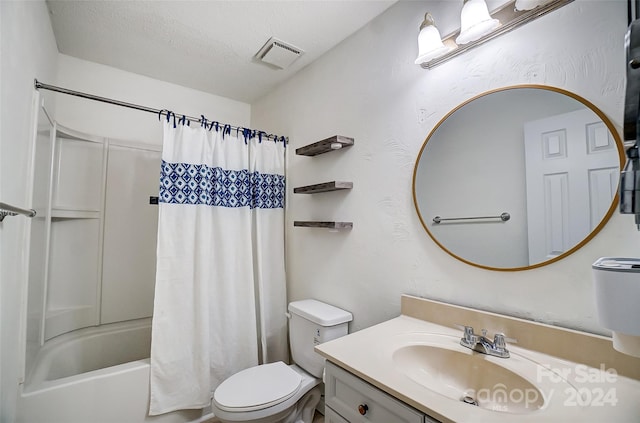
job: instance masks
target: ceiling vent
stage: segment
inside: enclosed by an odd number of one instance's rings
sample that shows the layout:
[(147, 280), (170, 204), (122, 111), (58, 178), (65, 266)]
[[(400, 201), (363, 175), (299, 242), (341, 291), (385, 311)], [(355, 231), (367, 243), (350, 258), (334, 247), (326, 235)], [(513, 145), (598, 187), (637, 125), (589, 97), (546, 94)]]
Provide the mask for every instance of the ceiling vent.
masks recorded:
[(258, 52), (254, 57), (258, 60), (272, 67), (280, 69), (284, 69), (288, 67), (305, 52), (304, 51), (292, 45), (272, 37), (267, 42)]

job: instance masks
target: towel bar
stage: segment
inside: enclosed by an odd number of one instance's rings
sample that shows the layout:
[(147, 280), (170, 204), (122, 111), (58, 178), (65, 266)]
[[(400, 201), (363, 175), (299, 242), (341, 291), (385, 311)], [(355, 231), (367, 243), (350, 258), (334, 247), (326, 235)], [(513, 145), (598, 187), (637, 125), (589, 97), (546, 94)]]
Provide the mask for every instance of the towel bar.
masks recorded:
[(24, 209), (10, 205), (9, 204), (0, 202), (0, 222), (2, 222), (6, 216), (24, 215), (31, 218), (36, 215), (36, 211), (32, 209)]
[(500, 219), (503, 221), (508, 221), (510, 218), (510, 213), (504, 212), (498, 216), (487, 216), (465, 217), (447, 218), (443, 218), (439, 216), (435, 216), (433, 219), (434, 223), (438, 224), (444, 221), (470, 220), (487, 219)]

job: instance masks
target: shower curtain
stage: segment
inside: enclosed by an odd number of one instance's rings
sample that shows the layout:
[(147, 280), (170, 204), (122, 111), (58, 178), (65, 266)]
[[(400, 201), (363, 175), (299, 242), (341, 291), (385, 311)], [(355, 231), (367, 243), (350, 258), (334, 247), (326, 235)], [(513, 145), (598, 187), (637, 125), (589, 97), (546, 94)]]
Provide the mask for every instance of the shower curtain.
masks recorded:
[(208, 407), (214, 390), (226, 377), (255, 364), (287, 359), (287, 335), (284, 251), (285, 139), (266, 138), (263, 133), (233, 128), (203, 121), (200, 127), (190, 127), (187, 121), (169, 113), (164, 125), (163, 147), (160, 184), (156, 285), (152, 327), (150, 416), (180, 409)]

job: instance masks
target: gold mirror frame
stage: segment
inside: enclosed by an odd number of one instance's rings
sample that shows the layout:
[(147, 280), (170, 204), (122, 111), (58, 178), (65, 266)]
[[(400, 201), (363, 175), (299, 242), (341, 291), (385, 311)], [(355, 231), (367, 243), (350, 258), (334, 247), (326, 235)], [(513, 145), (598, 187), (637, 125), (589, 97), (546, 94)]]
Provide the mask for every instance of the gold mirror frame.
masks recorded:
[(600, 222), (583, 240), (567, 251), (551, 259), (527, 266), (503, 268), (487, 266), (467, 260), (455, 254), (439, 242), (429, 229), (420, 211), (416, 191), (416, 177), (422, 155), (429, 141), (441, 125), (454, 113), (466, 105), (478, 99), (494, 93), (516, 89), (540, 89), (554, 92), (568, 96), (579, 102), (596, 114), (606, 126), (614, 139), (618, 152), (621, 171), (626, 161), (624, 145), (619, 134), (611, 120), (597, 107), (593, 103), (574, 93), (557, 87), (534, 84), (523, 84), (494, 89), (475, 96), (458, 105), (444, 116), (435, 126), (428, 135), (419, 151), (414, 167), (412, 182), (412, 193), (414, 205), (421, 224), (429, 236), (440, 248), (453, 257), (467, 264), (484, 269), (496, 271), (518, 271), (534, 269), (556, 262), (574, 253), (596, 236), (609, 220), (618, 206), (619, 198), (619, 193), (616, 193), (608, 210)]

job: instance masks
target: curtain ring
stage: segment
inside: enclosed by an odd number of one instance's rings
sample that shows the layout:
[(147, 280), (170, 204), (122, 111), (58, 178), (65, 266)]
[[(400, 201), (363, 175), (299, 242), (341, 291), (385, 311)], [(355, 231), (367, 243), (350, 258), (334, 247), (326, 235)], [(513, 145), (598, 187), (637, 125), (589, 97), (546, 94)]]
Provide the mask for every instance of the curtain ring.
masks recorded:
[(169, 123), (171, 119), (171, 116), (173, 113), (174, 117), (175, 120), (175, 114), (169, 110), (167, 110), (167, 123)]
[(231, 133), (231, 125), (227, 124), (225, 124), (223, 128), (223, 140), (225, 135), (230, 135)]

